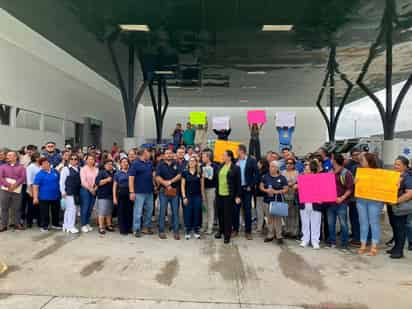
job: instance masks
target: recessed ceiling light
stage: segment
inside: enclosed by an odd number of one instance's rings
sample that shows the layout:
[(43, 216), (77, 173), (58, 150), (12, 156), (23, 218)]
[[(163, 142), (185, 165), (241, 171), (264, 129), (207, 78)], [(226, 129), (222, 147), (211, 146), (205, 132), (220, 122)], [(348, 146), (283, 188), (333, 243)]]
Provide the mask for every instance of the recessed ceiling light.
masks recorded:
[(155, 74), (162, 75), (169, 75), (174, 74), (174, 71), (170, 71), (166, 70), (165, 71), (159, 70), (161, 71), (154, 71)]
[(264, 71), (250, 71), (248, 72), (247, 73), (247, 74), (252, 75), (263, 75), (267, 73)]
[(143, 24), (120, 24), (119, 26), (122, 31), (134, 31), (149, 32), (150, 30), (148, 26), (149, 25)]
[(256, 86), (242, 86), (242, 89), (255, 89), (258, 87)]
[(240, 99), (239, 102), (242, 103), (247, 103), (250, 101), (247, 99)]
[(262, 30), (263, 31), (291, 31), (293, 29), (293, 25), (263, 25)]
[(180, 89), (183, 87), (179, 86), (169, 86), (166, 88), (171, 89)]

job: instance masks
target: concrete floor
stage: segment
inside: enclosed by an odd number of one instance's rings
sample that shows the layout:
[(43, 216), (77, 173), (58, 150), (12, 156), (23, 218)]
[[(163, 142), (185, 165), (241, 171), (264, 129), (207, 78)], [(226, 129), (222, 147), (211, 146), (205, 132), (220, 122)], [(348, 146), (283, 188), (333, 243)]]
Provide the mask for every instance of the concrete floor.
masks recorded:
[(281, 248), (274, 243), (264, 244), (262, 238), (256, 235), (254, 241), (246, 241), (243, 237), (235, 239), (232, 244), (226, 245), (209, 237), (199, 240), (159, 240), (157, 236), (146, 236), (140, 239), (122, 236), (116, 233), (101, 237), (95, 232), (78, 236), (68, 236), (60, 232), (43, 234), (37, 230), (1, 233), (0, 238), (0, 260), (4, 260), (9, 266), (8, 271), (0, 275), (0, 309), (35, 309), (44, 308), (49, 309), (176, 308), (231, 308), (318, 308), (339, 309), (383, 308), (412, 309), (412, 254), (399, 261), (390, 260), (382, 251), (377, 257), (361, 257), (353, 253), (346, 253), (333, 249), (322, 249), (318, 251), (308, 248), (300, 248), (295, 241), (289, 241)]

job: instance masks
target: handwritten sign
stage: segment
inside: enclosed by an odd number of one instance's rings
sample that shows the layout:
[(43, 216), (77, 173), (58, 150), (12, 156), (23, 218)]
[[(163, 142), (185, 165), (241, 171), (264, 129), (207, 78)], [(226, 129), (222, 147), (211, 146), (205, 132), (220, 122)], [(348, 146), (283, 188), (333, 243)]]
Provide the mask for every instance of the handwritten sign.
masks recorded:
[(230, 117), (228, 116), (224, 116), (226, 117), (214, 117), (213, 120), (213, 129), (218, 130), (228, 130), (230, 127)]
[(395, 171), (380, 169), (358, 168), (356, 174), (355, 197), (391, 203), (397, 203), (398, 186), (400, 179), (400, 173)]
[(206, 123), (206, 112), (191, 112), (190, 115), (190, 123), (193, 125), (205, 125)]
[(266, 119), (266, 111), (262, 110), (250, 110), (252, 111), (248, 111), (247, 117), (248, 121), (248, 124), (252, 125), (253, 124), (265, 124), (267, 120)]
[(237, 152), (238, 146), (242, 143), (232, 141), (228, 141), (218, 140), (215, 142), (214, 151), (214, 161), (217, 162), (222, 163), (223, 161), (223, 155), (226, 150), (231, 150), (234, 154), (235, 158), (237, 158)]
[(316, 203), (331, 202), (335, 202), (337, 197), (336, 181), (334, 173), (320, 173), (318, 174), (312, 174), (300, 175), (297, 180), (298, 186), (299, 197), (300, 203)]

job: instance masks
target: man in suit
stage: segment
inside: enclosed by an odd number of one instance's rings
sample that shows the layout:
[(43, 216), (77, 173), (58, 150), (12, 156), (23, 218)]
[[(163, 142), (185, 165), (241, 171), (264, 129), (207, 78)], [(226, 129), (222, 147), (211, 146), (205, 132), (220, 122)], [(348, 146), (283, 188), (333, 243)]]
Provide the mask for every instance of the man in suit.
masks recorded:
[(245, 231), (245, 235), (246, 239), (251, 240), (252, 238), (252, 216), (251, 212), (252, 204), (252, 197), (256, 187), (259, 181), (259, 173), (256, 159), (247, 155), (247, 149), (245, 145), (239, 145), (238, 150), (238, 160), (236, 164), (240, 169), (241, 179), (241, 204), (235, 206), (233, 222), (233, 232), (232, 236), (235, 237), (239, 234), (240, 216), (240, 209), (242, 206), (244, 211)]

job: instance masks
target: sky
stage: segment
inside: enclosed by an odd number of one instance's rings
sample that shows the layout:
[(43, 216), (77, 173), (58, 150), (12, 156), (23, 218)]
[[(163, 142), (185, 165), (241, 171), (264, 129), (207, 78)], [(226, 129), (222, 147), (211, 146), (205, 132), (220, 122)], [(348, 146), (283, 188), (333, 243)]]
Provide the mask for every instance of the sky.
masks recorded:
[[(337, 139), (341, 139), (355, 137), (366, 137), (377, 134), (383, 134), (383, 129), (381, 119), (376, 106), (369, 97), (365, 97), (347, 105), (342, 112), (338, 125), (336, 135)], [(396, 131), (412, 130), (412, 88), (411, 88), (405, 98), (399, 113), (396, 127)], [(393, 86), (393, 94), (394, 102), (405, 82), (402, 82)], [(386, 95), (385, 88), (379, 92), (375, 93), (382, 102), (385, 102)]]

